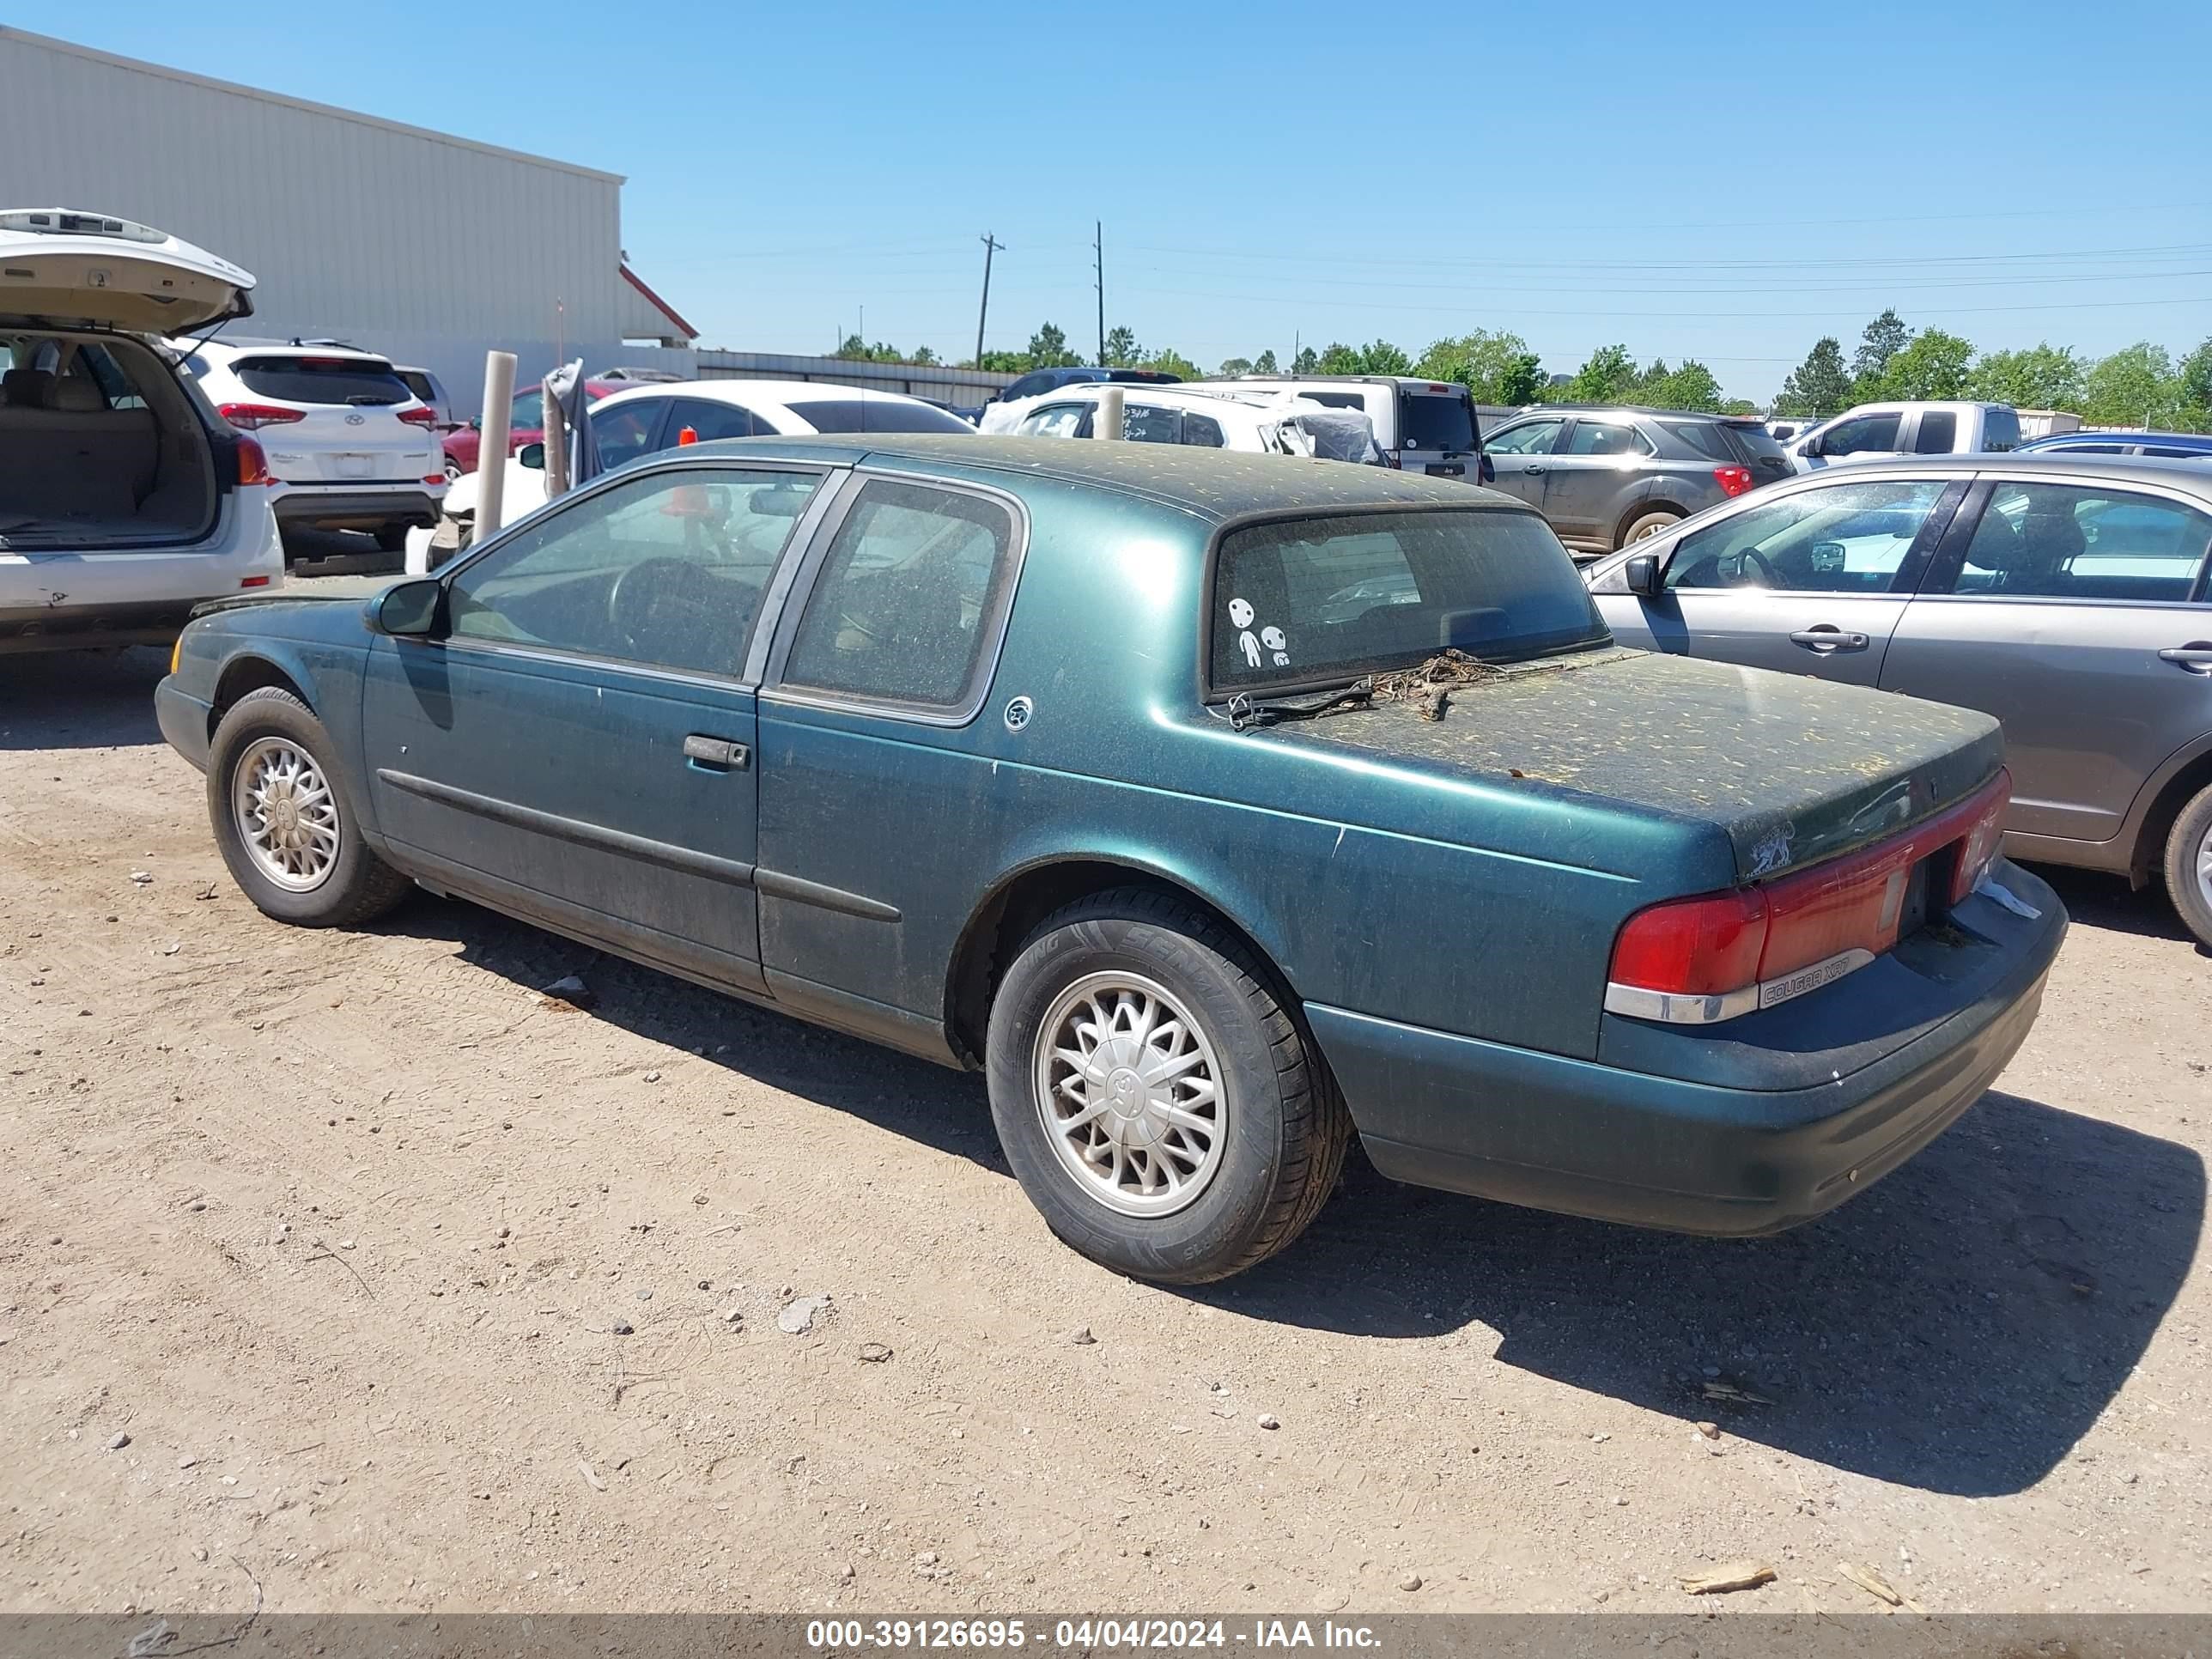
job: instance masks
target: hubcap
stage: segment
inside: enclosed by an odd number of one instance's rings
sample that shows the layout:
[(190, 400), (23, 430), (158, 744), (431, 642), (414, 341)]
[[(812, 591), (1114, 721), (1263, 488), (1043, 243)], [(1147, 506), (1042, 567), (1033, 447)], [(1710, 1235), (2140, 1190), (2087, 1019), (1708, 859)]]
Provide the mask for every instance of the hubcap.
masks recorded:
[(265, 878), (290, 891), (310, 891), (327, 878), (336, 861), (339, 842), (339, 818), (331, 790), (313, 757), (289, 738), (264, 736), (250, 744), (234, 768), (232, 797), (234, 823), (247, 852)]
[(2212, 907), (2212, 829), (2209, 829), (2200, 843), (2196, 859), (2196, 876), (2202, 899), (2208, 907)]
[(1116, 971), (1085, 976), (1061, 993), (1040, 1025), (1036, 1050), (1034, 1093), (1046, 1133), (1063, 1166), (1091, 1196), (1125, 1216), (1159, 1217), (1176, 1212), (1198, 1200), (1218, 1171), (1226, 1147), (1227, 1115), (1221, 1074), (1212, 1044), (1196, 1022), (1164, 987), (1139, 975)]

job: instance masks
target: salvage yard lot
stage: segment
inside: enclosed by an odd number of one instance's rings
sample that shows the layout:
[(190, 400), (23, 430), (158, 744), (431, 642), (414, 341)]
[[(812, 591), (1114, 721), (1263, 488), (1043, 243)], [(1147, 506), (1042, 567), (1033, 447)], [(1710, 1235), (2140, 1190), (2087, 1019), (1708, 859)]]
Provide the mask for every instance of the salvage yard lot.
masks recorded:
[[(1118, 1280), (1054, 1242), (1002, 1164), (981, 1084), (659, 977), (465, 905), (420, 897), (367, 933), (303, 933), (262, 918), (230, 884), (209, 836), (201, 779), (158, 740), (149, 708), (157, 655), (0, 661), (0, 1382), (9, 1437), (0, 1474), (0, 1577), (17, 1608), (248, 1608), (260, 1583), (270, 1609), (1356, 1610), (1688, 1607), (1675, 1576), (1750, 1557), (1779, 1571), (1731, 1609), (1872, 1611), (1836, 1564), (1865, 1563), (1933, 1609), (2186, 1609), (2212, 1601), (2212, 1267), (2202, 1231), (2212, 1121), (2212, 973), (2158, 895), (2060, 877), (2075, 919), (2035, 1032), (1992, 1095), (1916, 1161), (1835, 1215), (1781, 1238), (1732, 1244), (1650, 1235), (1389, 1186), (1363, 1164), (1291, 1251), (1228, 1285), (1182, 1293)], [(589, 1012), (547, 1005), (538, 988), (576, 972), (597, 997)], [(813, 1296), (830, 1301), (795, 1334), (778, 1313)]]

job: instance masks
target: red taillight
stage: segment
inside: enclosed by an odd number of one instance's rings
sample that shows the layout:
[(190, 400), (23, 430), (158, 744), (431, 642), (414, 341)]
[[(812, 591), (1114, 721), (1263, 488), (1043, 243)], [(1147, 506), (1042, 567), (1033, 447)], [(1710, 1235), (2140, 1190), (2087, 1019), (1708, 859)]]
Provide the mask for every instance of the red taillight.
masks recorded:
[(1814, 990), (1890, 951), (1898, 941), (1912, 870), (1922, 860), (1955, 844), (1948, 902), (1956, 903), (1972, 891), (1996, 854), (2009, 797), (2010, 775), (2004, 771), (1966, 801), (1889, 841), (1765, 884), (1662, 903), (1632, 915), (1615, 940), (1606, 1000), (1609, 1012), (1677, 1023), (1702, 1023), (1728, 1018)]
[(451, 482), (444, 471), (423, 476), (421, 481), (427, 484), (446, 484)]
[(271, 577), (266, 574), (242, 578), (239, 585), (241, 589), (250, 589), (265, 586), (270, 584)]
[(1740, 465), (1725, 465), (1714, 469), (1714, 477), (1727, 496), (1733, 497), (1750, 490), (1754, 486), (1755, 479), (1748, 468)]
[(242, 486), (266, 485), (274, 482), (267, 468), (265, 453), (257, 441), (241, 434), (237, 440), (238, 462), (238, 483)]
[(403, 422), (428, 428), (434, 425), (434, 411), (426, 406), (400, 410), (396, 417)]
[(1768, 927), (1767, 903), (1762, 890), (1749, 888), (1657, 905), (1632, 915), (1616, 939), (1610, 976), (1613, 982), (1653, 993), (1700, 996), (1732, 993), (1755, 983)]
[(269, 426), (295, 422), (304, 418), (304, 411), (276, 406), (247, 404), (227, 404), (220, 406), (218, 411), (229, 424), (241, 430), (252, 430)]

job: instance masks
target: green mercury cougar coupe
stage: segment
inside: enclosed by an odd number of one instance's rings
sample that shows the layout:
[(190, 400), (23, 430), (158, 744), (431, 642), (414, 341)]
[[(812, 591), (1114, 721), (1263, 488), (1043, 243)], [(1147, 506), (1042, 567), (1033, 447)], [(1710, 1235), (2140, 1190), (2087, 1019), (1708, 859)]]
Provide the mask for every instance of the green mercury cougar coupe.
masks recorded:
[(422, 884), (683, 976), (953, 1066), (982, 1069), (1008, 1162), (1056, 1234), (1118, 1272), (1174, 1284), (1222, 1279), (1281, 1250), (1324, 1203), (1352, 1137), (1395, 1179), (1632, 1224), (1721, 1235), (1768, 1233), (1824, 1212), (1911, 1157), (1978, 1099), (2025, 1038), (2067, 921), (2050, 890), (1996, 854), (2008, 788), (1996, 723), (1978, 713), (1790, 676), (1617, 648), (1558, 540), (1534, 511), (1468, 484), (1364, 467), (1122, 443), (892, 434), (690, 446), (614, 471), (509, 528), (438, 574), (340, 598), (225, 601), (190, 624), (156, 702), (167, 739), (204, 772), (214, 835), (240, 886), (270, 916), (305, 926), (362, 926)]

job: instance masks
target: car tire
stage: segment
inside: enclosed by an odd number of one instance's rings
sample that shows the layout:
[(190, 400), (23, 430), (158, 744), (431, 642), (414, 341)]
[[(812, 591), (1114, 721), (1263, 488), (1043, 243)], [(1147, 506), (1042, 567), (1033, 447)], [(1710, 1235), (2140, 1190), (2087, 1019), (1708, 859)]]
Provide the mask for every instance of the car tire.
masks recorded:
[(2207, 787), (2186, 803), (2178, 816), (2166, 840), (2163, 869), (2171, 900), (2184, 923), (2200, 945), (2212, 950), (2212, 787)]
[(1632, 520), (1623, 529), (1618, 547), (1622, 547), (1663, 532), (1680, 522), (1681, 515), (1670, 510), (1658, 509), (1642, 514)]
[(459, 481), (462, 477), (465, 476), (465, 471), (459, 461), (448, 456), (444, 461), (444, 471), (449, 485)]
[(374, 532), (375, 542), (380, 550), (388, 553), (404, 552), (407, 534), (411, 526), (402, 523), (379, 526)]
[(303, 702), (287, 690), (266, 686), (247, 694), (225, 713), (212, 738), (206, 778), (208, 803), (216, 844), (236, 884), (258, 909), (275, 919), (306, 927), (358, 927), (388, 911), (412, 890), (412, 881), (385, 863), (364, 843), (355, 810), (324, 726)]
[[(1004, 1152), (1024, 1191), (1058, 1237), (1095, 1262), (1133, 1278), (1176, 1285), (1208, 1283), (1248, 1269), (1285, 1248), (1311, 1222), (1338, 1182), (1350, 1133), (1349, 1117), (1328, 1069), (1249, 950), (1216, 920), (1191, 902), (1152, 890), (1127, 888), (1085, 898), (1048, 917), (1030, 933), (1007, 969), (991, 1006), (985, 1054), (992, 1112)], [(1110, 1127), (1087, 1131), (1076, 1121), (1087, 1112)]]

